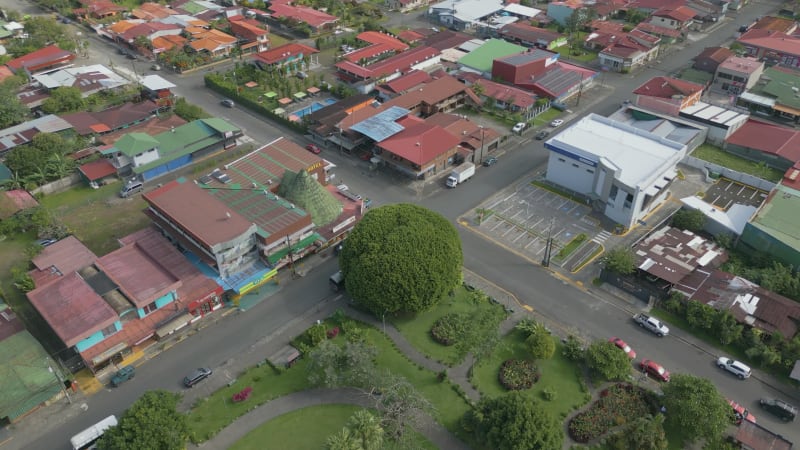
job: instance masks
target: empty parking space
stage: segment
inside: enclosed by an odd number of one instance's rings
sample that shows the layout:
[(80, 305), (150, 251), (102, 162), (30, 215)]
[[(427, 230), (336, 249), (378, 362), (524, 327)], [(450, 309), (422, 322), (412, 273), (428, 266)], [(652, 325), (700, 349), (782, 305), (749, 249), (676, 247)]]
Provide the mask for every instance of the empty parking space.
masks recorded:
[(718, 182), (711, 186), (706, 192), (704, 198), (705, 201), (723, 210), (727, 210), (735, 203), (754, 206), (758, 207), (767, 197), (768, 192), (725, 178), (721, 178)]

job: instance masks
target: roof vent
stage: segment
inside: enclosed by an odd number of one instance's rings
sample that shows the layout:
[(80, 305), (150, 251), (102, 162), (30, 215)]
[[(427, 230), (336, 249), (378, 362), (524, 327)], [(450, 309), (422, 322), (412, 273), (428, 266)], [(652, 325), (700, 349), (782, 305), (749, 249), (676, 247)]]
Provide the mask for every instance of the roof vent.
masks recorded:
[(230, 212), (226, 212), (226, 220), (231, 218), (231, 216)]

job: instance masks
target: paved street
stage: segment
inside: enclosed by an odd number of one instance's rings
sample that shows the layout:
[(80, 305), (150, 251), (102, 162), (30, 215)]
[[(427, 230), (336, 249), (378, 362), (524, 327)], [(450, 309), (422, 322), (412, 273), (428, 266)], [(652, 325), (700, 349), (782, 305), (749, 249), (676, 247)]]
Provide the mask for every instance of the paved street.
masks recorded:
[[(179, 381), (189, 368), (207, 364), (215, 370), (213, 378), (187, 393), (186, 404), (226, 383), (240, 369), (264, 358), (263, 347), (267, 341), (284, 343), (291, 338), (288, 325), (309, 325), (342, 302), (329, 294), (327, 276), (336, 269), (336, 263), (329, 258), (321, 261), (303, 280), (284, 280), (278, 293), (245, 313), (236, 313), (224, 318), (140, 367), (135, 381), (69, 405), (62, 401), (27, 419), (12, 430), (13, 438), (0, 448), (67, 449), (69, 436), (110, 414), (119, 414), (146, 390), (160, 388), (180, 390)], [(800, 430), (761, 413), (755, 404), (760, 396), (777, 396), (800, 403), (797, 389), (787, 395), (777, 392), (757, 379), (740, 381), (713, 366), (715, 356), (696, 346), (692, 338), (673, 328), (672, 336), (659, 339), (633, 325), (629, 315), (645, 305), (638, 303), (628, 303), (612, 297), (601, 290), (587, 292), (535, 265), (536, 258), (513, 252), (460, 225), (466, 268), (499, 285), (538, 313), (564, 325), (564, 330), (587, 339), (604, 339), (613, 335), (623, 338), (643, 357), (654, 359), (673, 372), (689, 372), (712, 379), (724, 394), (754, 410), (760, 423), (800, 444)], [(336, 151), (324, 149), (323, 156), (337, 165), (337, 181), (345, 182), (353, 190), (371, 198), (376, 205), (410, 200), (439, 212), (454, 221), (503, 189), (525, 187), (547, 158), (541, 141), (531, 141), (518, 148), (508, 146), (493, 167), (479, 170), (473, 181), (453, 190), (445, 190), (439, 184), (420, 187), (402, 184), (380, 172), (371, 172), (364, 162), (341, 155)], [(702, 41), (677, 50), (656, 67), (630, 75), (605, 74), (603, 93), (610, 93), (607, 98), (594, 97), (591, 91), (586, 93), (568, 121), (590, 111), (605, 115), (615, 110), (634, 88), (653, 76), (673, 73), (704, 47), (720, 44), (730, 39), (739, 24), (763, 15), (778, 2), (754, 2), (734, 19), (727, 20)], [(219, 105), (220, 97), (202, 86), (203, 71), (191, 74), (179, 75), (164, 71), (158, 73), (179, 86), (176, 91), (213, 114), (227, 119), (240, 126), (256, 141), (265, 142), (290, 133), (241, 108), (228, 109)], [(131, 63), (92, 37), (92, 50), (87, 60), (129, 68)], [(150, 65), (142, 62), (131, 68), (138, 71)]]

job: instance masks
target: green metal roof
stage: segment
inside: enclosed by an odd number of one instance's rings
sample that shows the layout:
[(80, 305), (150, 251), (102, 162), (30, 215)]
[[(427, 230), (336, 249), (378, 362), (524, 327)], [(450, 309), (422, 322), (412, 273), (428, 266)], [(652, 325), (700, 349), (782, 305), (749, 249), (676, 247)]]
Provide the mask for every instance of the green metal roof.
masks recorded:
[(239, 184), (231, 184), (221, 188), (206, 188), (212, 195), (221, 201), (229, 208), (257, 226), (257, 234), (265, 238), (269, 237), (277, 229), (281, 230), (286, 223), (285, 213), (290, 212), (294, 215), (304, 217), (309, 213), (289, 201), (259, 188), (243, 187)]
[(200, 119), (201, 122), (221, 133), (228, 132), (238, 132), (240, 129), (234, 125), (222, 119), (216, 118), (207, 118), (203, 119)]
[(761, 88), (761, 92), (769, 95), (775, 97), (778, 104), (785, 105), (795, 109), (800, 109), (800, 98), (797, 97), (798, 92), (793, 89), (800, 90), (800, 72), (788, 72), (774, 68), (770, 68), (764, 71), (764, 76), (768, 77), (769, 81)]
[(49, 366), (58, 371), (57, 366), (48, 357), (47, 353), (28, 331), (21, 331), (0, 341), (0, 418), (7, 417), (12, 421), (28, 412), (58, 394), (61, 388), (60, 384), (54, 373), (49, 371)]
[(679, 78), (688, 81), (697, 83), (706, 86), (713, 78), (713, 74), (695, 69), (689, 68), (682, 71)]
[(186, 11), (191, 15), (194, 15), (206, 11), (208, 8), (191, 1), (190, 1), (180, 6), (180, 8)]
[(472, 68), (486, 72), (490, 71), (495, 59), (526, 52), (528, 48), (499, 39), (489, 39), (481, 46), (459, 59), (459, 63)]
[(322, 236), (317, 233), (313, 233), (313, 234), (306, 238), (294, 244), (290, 248), (286, 247), (272, 254), (268, 255), (267, 260), (271, 263), (269, 264), (274, 264), (289, 253), (290, 249), (294, 252), (298, 252), (304, 249), (318, 240), (325, 240)]
[(800, 238), (797, 233), (797, 211), (800, 211), (800, 192), (780, 184), (776, 186), (775, 191), (763, 205), (751, 221), (751, 225), (758, 228), (799, 252), (800, 252)]
[(129, 157), (132, 157), (158, 146), (158, 141), (153, 137), (145, 133), (137, 132), (133, 132), (125, 135), (116, 142), (113, 147), (102, 152), (104, 154), (108, 154), (120, 152)]

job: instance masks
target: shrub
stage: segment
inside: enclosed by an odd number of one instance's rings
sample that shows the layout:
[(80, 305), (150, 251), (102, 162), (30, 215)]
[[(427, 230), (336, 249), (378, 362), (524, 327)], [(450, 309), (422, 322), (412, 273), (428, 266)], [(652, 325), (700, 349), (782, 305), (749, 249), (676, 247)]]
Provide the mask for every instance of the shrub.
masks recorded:
[(543, 389), (542, 394), (543, 399), (549, 401), (553, 401), (557, 397), (557, 393), (555, 390), (548, 387), (548, 388)]
[(326, 335), (328, 339), (332, 339), (339, 335), (339, 331), (340, 333), (340, 328), (337, 326), (327, 331)]
[(583, 359), (584, 355), (584, 351), (581, 343), (574, 335), (569, 335), (565, 341), (562, 350), (562, 355), (566, 358), (572, 361), (579, 361)]
[(502, 363), (498, 377), (500, 383), (508, 390), (521, 390), (528, 389), (539, 380), (540, 374), (532, 361), (523, 360), (509, 359)]
[(232, 400), (236, 403), (246, 401), (249, 397), (252, 392), (253, 388), (248, 386), (241, 391), (233, 395)]
[(434, 340), (439, 343), (446, 346), (454, 345), (462, 334), (462, 330), (465, 325), (462, 315), (450, 313), (443, 316), (434, 323), (431, 329), (431, 335)]
[(587, 409), (573, 417), (568, 424), (568, 431), (572, 439), (580, 443), (585, 443), (603, 436), (613, 428), (633, 421), (649, 414), (657, 414), (658, 404), (654, 394), (644, 389), (628, 384), (620, 383), (601, 391), (600, 398)]
[(542, 328), (541, 328), (530, 335), (526, 340), (526, 344), (532, 357), (536, 359), (548, 359), (552, 357), (555, 351), (556, 347), (552, 337)]

